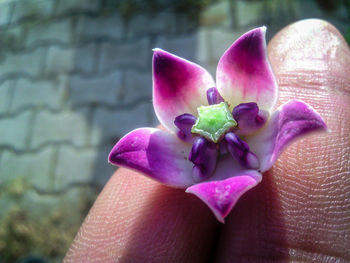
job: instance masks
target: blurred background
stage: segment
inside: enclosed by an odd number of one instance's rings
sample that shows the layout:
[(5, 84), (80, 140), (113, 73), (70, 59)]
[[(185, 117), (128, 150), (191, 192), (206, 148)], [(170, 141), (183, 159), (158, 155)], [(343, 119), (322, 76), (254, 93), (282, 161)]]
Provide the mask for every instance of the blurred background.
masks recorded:
[(306, 18), (322, 18), (334, 24), (346, 37), (350, 39), (350, 1), (330, 0), (153, 0), (144, 1), (128, 0), (0, 0), (0, 262), (61, 262), (79, 227), (101, 189), (116, 169), (107, 163), (108, 154), (113, 145), (127, 132), (137, 127), (158, 125), (151, 102), (152, 81), (151, 70), (152, 48), (159, 47), (200, 64), (214, 74), (217, 63), (221, 55), (232, 42), (243, 33), (257, 26), (266, 25), (268, 39), (289, 23)]

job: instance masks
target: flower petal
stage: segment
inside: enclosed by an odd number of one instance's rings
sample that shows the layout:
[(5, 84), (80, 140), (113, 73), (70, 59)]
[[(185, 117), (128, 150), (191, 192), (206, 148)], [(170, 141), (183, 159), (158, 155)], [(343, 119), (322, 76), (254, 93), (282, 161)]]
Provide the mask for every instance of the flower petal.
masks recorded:
[(262, 175), (255, 171), (251, 171), (250, 173), (245, 173), (238, 176), (228, 178), (228, 179), (217, 181), (213, 181), (201, 183), (191, 186), (185, 190), (186, 192), (191, 193), (195, 195), (203, 201), (213, 212), (217, 218), (221, 223), (224, 223), (224, 219), (229, 213), (240, 197), (247, 191), (255, 186), (259, 183)]
[(149, 128), (141, 128), (132, 131), (123, 137), (113, 148), (109, 156), (109, 162), (115, 165), (131, 168), (143, 173), (148, 176), (169, 186), (184, 188), (194, 183), (192, 179), (192, 168), (193, 164), (186, 159), (191, 149), (191, 145), (184, 142), (177, 138), (176, 135), (157, 129)]
[(276, 103), (277, 97), (277, 83), (267, 57), (265, 35), (266, 27), (260, 27), (247, 32), (234, 42), (230, 48), (224, 53), (219, 62), (216, 75), (217, 87), (224, 99), (230, 103), (231, 109), (242, 102), (256, 102), (260, 109), (270, 112)]
[(161, 123), (167, 128), (171, 130), (175, 130), (174, 120), (177, 116), (185, 113), (189, 113), (196, 116), (197, 114), (197, 108), (201, 105), (208, 105), (206, 94), (207, 89), (215, 86), (213, 79), (207, 71), (198, 65), (169, 53), (159, 49), (154, 49), (153, 62), (153, 103), (156, 115)]
[(313, 131), (327, 130), (325, 123), (321, 117), (312, 107), (301, 101), (295, 100), (291, 100), (280, 107), (271, 117), (271, 119), (267, 125), (260, 133), (247, 139), (246, 141), (249, 145), (252, 152), (253, 152), (258, 156), (260, 163), (260, 171), (263, 172), (268, 171), (287, 145), (297, 138), (305, 135)]

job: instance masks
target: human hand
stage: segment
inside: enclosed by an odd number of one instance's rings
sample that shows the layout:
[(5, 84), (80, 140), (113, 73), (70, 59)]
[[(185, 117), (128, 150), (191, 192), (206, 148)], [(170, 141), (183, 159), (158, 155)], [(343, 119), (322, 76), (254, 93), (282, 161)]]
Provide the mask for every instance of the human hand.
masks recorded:
[(121, 168), (114, 174), (98, 198), (82, 226), (66, 257), (64, 262), (259, 262), (284, 262), (288, 261), (345, 262), (350, 261), (350, 93), (350, 49), (337, 30), (325, 22), (318, 20), (305, 20), (292, 25), (284, 29), (273, 38), (268, 47), (269, 57), (279, 85), (279, 105), (295, 97), (313, 106), (325, 120), (331, 132), (309, 136), (292, 144), (285, 151), (270, 171), (265, 174), (261, 183), (242, 197), (227, 218), (225, 226), (218, 223), (208, 208), (194, 196), (185, 194), (183, 190), (169, 188), (127, 169)]

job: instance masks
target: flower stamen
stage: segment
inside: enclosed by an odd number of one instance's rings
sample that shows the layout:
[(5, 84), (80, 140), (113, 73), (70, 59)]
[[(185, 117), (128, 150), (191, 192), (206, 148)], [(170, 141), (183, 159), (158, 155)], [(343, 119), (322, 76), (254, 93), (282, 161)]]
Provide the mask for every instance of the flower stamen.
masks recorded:
[(192, 141), (193, 137), (191, 131), (192, 126), (196, 123), (197, 118), (191, 114), (187, 113), (186, 113), (176, 117), (174, 121), (175, 127), (176, 125), (178, 129), (177, 134), (179, 138), (185, 141), (190, 142)]
[(224, 102), (224, 100), (218, 91), (216, 87), (212, 87), (214, 88), (209, 88), (207, 91), (207, 96), (208, 104), (211, 105), (218, 104), (222, 102)]
[(230, 132), (225, 135), (225, 140), (227, 143), (227, 148), (231, 155), (244, 167), (251, 169), (256, 169), (259, 167), (259, 163), (258, 159), (255, 154), (251, 152), (249, 147), (247, 143), (240, 139), (235, 133), (231, 132)]
[(216, 163), (218, 155), (218, 152), (214, 143), (209, 141), (202, 137), (196, 137), (195, 141), (193, 145), (189, 156), (189, 160), (194, 164), (192, 171), (192, 176), (195, 182), (199, 182), (204, 180), (212, 175), (216, 167)]
[(253, 133), (260, 129), (265, 123), (268, 118), (268, 113), (264, 111), (259, 109), (258, 105), (254, 102), (251, 102), (247, 103), (242, 103), (238, 105), (233, 109), (232, 114), (234, 118), (237, 122), (239, 127), (238, 132), (239, 135), (248, 135)]

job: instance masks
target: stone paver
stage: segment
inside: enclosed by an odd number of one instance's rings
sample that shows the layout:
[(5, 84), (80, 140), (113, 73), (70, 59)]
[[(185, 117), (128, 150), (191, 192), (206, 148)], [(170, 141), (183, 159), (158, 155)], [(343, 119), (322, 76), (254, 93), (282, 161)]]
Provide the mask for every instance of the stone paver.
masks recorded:
[(91, 17), (87, 16), (83, 17), (79, 20), (79, 24), (77, 32), (81, 40), (100, 39), (104, 38), (118, 40), (122, 39), (124, 36), (124, 28), (125, 24), (120, 15), (115, 11), (113, 13), (108, 15), (96, 18), (97, 17)]
[(238, 0), (234, 2), (236, 5), (235, 10), (235, 14), (237, 17), (235, 21), (239, 24), (236, 25), (236, 27), (243, 26), (243, 27), (256, 24), (259, 23), (259, 18), (261, 21), (261, 15), (264, 11), (264, 7), (267, 3), (263, 1), (250, 1)]
[(117, 91), (121, 88), (122, 84), (122, 73), (118, 71), (109, 74), (104, 76), (94, 77), (87, 77), (79, 75), (74, 76), (70, 79), (69, 83), (70, 91), (70, 95), (69, 102), (73, 107), (78, 106), (90, 104), (94, 104), (115, 105), (117, 101)]
[(196, 54), (196, 61), (202, 66), (206, 67), (210, 62), (211, 57), (208, 51), (210, 50), (209, 40), (209, 29), (203, 28), (205, 29), (202, 29), (198, 30), (197, 35)]
[(55, 46), (53, 46), (48, 49), (48, 53), (46, 59), (46, 65), (45, 70), (46, 74), (51, 75), (57, 75), (71, 72), (74, 68), (75, 60), (75, 50), (73, 49), (68, 48), (68, 49)]
[[(1, 47), (1, 52), (3, 53), (6, 49), (6, 51), (11, 50), (19, 50), (24, 47), (25, 40), (24, 42), (25, 34), (24, 35), (25, 30), (24, 27), (17, 25), (18, 26), (9, 27), (5, 27), (0, 30)], [(0, 65), (2, 62), (0, 58), (0, 60)]]
[(127, 25), (127, 38), (134, 38), (151, 34), (159, 35), (160, 34), (164, 34), (171, 35), (176, 33), (176, 14), (172, 13), (161, 12), (153, 15), (151, 20), (150, 17), (151, 16), (142, 14), (136, 15), (131, 18)]
[(65, 44), (72, 42), (71, 18), (67, 18), (53, 23), (49, 23), (44, 21), (28, 28), (26, 43), (26, 46), (30, 47), (33, 46), (44, 43), (53, 43), (58, 44), (56, 43)]
[(11, 111), (15, 112), (22, 108), (27, 107), (46, 107), (55, 110), (59, 110), (61, 103), (64, 90), (64, 86), (57, 82), (51, 81), (36, 81), (34, 82), (27, 79), (19, 79), (16, 83), (13, 101), (11, 105)]
[(10, 93), (13, 88), (13, 81), (6, 81), (0, 85), (0, 114), (3, 114), (7, 112), (9, 108), (11, 101), (11, 95)]
[(146, 127), (151, 125), (153, 110), (152, 103), (143, 103), (136, 106), (129, 110), (116, 110), (114, 111), (106, 109), (97, 109), (94, 117), (92, 133), (92, 145), (99, 145), (107, 143), (114, 143), (120, 138), (127, 133), (133, 129), (140, 127)]
[(50, 16), (52, 13), (55, 1), (56, 0), (22, 0), (20, 1), (15, 1), (15, 8), (13, 16), (12, 14), (11, 22), (12, 24), (17, 22), (25, 18), (31, 18), (44, 19)]
[(0, 78), (8, 74), (27, 74), (31, 76), (37, 76), (41, 72), (41, 68), (43, 64), (43, 61), (46, 49), (44, 48), (38, 48), (33, 51), (29, 52), (7, 53), (4, 59), (0, 63), (0, 70), (1, 74)]
[(93, 175), (96, 162), (97, 151), (93, 148), (87, 149), (76, 149), (71, 146), (61, 146), (58, 152), (57, 168), (55, 172), (55, 190), (63, 189), (69, 185), (75, 183), (89, 183)]
[(8, 25), (10, 21), (11, 11), (13, 3), (5, 3), (4, 5), (3, 3), (0, 9), (0, 27), (4, 27)]
[(74, 71), (79, 72), (90, 73), (97, 68), (96, 61), (96, 49), (97, 45), (94, 43), (90, 43), (82, 46), (77, 47), (75, 50), (76, 50), (74, 60)]
[(150, 57), (151, 59), (151, 52), (150, 43), (147, 38), (142, 38), (142, 39), (126, 43), (116, 44), (108, 43), (104, 43), (102, 46), (100, 64), (100, 70), (101, 72), (110, 70), (114, 68), (130, 67), (142, 68), (147, 69), (151, 64)]
[(31, 148), (35, 149), (45, 144), (56, 143), (69, 143), (78, 146), (83, 146), (85, 145), (87, 129), (87, 121), (86, 112), (83, 110), (79, 111), (73, 111), (75, 112), (68, 111), (60, 113), (53, 113), (45, 111), (39, 112), (35, 119), (31, 144)]
[(26, 148), (27, 137), (29, 133), (30, 128), (30, 124), (32, 116), (32, 111), (26, 111), (16, 115), (3, 118), (0, 118), (0, 147), (2, 146), (11, 147), (17, 150), (25, 150)]
[[(134, 103), (140, 100), (145, 100), (151, 101), (152, 95), (152, 71), (141, 72), (136, 70), (126, 70), (125, 75), (124, 85), (119, 88), (118, 93), (119, 103), (127, 104)], [(137, 105), (135, 103), (135, 108)]]
[(203, 26), (213, 26), (211, 25), (229, 27), (232, 23), (230, 14), (232, 10), (231, 6), (230, 1), (218, 1), (218, 2), (206, 8), (201, 12), (200, 17), (200, 24)]
[(58, 191), (74, 184), (94, 184), (102, 187), (107, 181), (117, 168), (107, 162), (107, 157), (113, 145), (109, 146), (94, 148), (76, 149), (70, 146), (62, 146), (59, 150), (58, 154), (57, 167), (55, 173), (55, 189)]
[(101, 148), (101, 147), (98, 148), (97, 155), (95, 161), (94, 171), (93, 176), (91, 182), (102, 187), (106, 184), (109, 179), (114, 173), (116, 171), (117, 167), (112, 165), (107, 161), (109, 153), (114, 145), (114, 143), (110, 143), (112, 144), (105, 146)]
[(46, 74), (55, 76), (55, 75), (71, 73), (76, 72), (90, 73), (95, 66), (95, 44), (91, 43), (77, 48), (64, 48), (56, 46), (49, 47), (48, 54), (46, 60), (46, 65), (45, 70)]
[(75, 1), (69, 0), (58, 0), (58, 3), (56, 11), (56, 15), (63, 15), (68, 13), (81, 12), (93, 12), (98, 10), (101, 1), (97, 0), (73, 0)]
[(167, 36), (162, 36), (157, 39), (155, 48), (156, 47), (158, 47), (163, 49), (174, 54), (192, 61), (196, 59), (196, 52), (198, 44), (197, 43), (197, 35), (195, 34), (187, 34), (185, 35), (169, 37)]
[(1, 165), (0, 168), (1, 180), (0, 178), (1, 183), (5, 183), (15, 179), (19, 178), (23, 179), (26, 184), (33, 185), (41, 189), (50, 189), (52, 183), (52, 179), (50, 175), (50, 171), (52, 163), (53, 153), (53, 148), (45, 148), (38, 152), (32, 152), (17, 154), (13, 152), (9, 151), (5, 151), (2, 156), (2, 162), (7, 165)]

